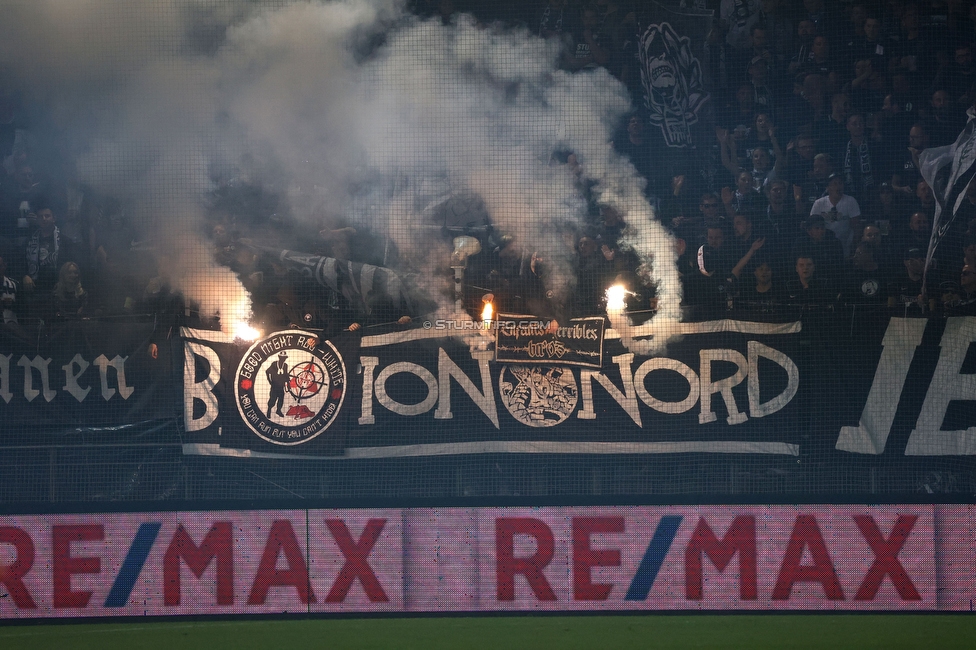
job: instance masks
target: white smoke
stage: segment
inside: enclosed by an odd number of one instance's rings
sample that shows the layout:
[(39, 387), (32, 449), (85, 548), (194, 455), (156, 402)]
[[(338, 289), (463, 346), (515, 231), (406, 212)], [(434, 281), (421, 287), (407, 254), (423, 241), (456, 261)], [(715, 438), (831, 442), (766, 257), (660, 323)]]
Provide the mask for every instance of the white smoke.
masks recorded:
[(449, 25), (408, 16), (394, 0), (281, 3), (271, 6), (242, 1), (219, 4), (173, 0), (133, 3), (118, 0), (36, 0), (30, 3), (8, 2), (0, 11), (0, 55), (10, 63), (6, 78), (49, 107), (78, 154), (78, 176), (101, 191), (124, 199), (182, 269), (173, 278), (186, 295), (222, 314), (239, 313), (247, 298), (236, 277), (216, 270), (201, 244), (202, 195), (211, 188), (212, 169), (237, 169), (255, 182), (291, 187), (291, 211), (316, 231), (329, 219), (345, 218), (393, 238), (409, 263), (429, 279), (438, 273), (441, 244), (432, 244), (421, 207), (432, 186), (453, 194), (472, 193), (479, 196), (495, 228), (546, 259), (552, 270), (549, 287), (558, 298), (571, 294), (573, 249), (559, 234), (563, 225), (583, 222), (586, 208), (569, 167), (549, 165), (555, 150), (573, 150), (600, 203), (619, 209), (628, 225), (627, 242), (639, 253), (658, 295), (660, 333), (679, 318), (680, 287), (671, 240), (642, 195), (642, 179), (610, 146), (613, 130), (631, 106), (624, 87), (603, 70), (571, 74), (558, 70), (558, 46), (519, 30), (480, 26), (464, 15)]

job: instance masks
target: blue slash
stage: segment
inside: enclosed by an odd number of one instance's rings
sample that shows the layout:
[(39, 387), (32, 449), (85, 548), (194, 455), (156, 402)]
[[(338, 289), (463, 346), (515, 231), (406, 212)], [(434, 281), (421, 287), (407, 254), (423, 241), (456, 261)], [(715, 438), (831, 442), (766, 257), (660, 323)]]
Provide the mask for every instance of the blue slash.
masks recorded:
[(645, 600), (654, 583), (665, 558), (673, 542), (684, 516), (670, 515), (661, 518), (625, 596), (625, 600)]
[(129, 598), (161, 527), (161, 522), (148, 522), (141, 524), (126, 556), (105, 602), (105, 607), (123, 607), (128, 604)]

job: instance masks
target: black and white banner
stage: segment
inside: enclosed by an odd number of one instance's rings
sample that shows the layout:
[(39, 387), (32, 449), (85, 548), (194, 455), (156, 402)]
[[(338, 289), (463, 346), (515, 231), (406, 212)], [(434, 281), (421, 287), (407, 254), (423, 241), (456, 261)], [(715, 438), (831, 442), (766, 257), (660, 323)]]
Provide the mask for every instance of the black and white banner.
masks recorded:
[(602, 367), (605, 319), (601, 317), (572, 319), (565, 325), (555, 325), (550, 328), (544, 328), (539, 320), (532, 316), (499, 314), (497, 321), (492, 322), (495, 329), (495, 360), (499, 362), (518, 363), (553, 363), (562, 365)]
[(130, 426), (177, 417), (178, 376), (173, 371), (169, 346), (164, 333), (160, 334), (151, 322), (130, 322), (77, 320), (42, 325), (39, 331), (26, 331), (16, 324), (0, 326), (0, 420), (3, 424), (0, 446), (39, 444), (53, 441), (66, 432), (77, 433), (98, 430), (106, 437), (124, 436)]
[[(924, 319), (888, 318), (869, 323), (851, 339), (816, 320), (773, 323), (729, 320), (685, 323), (664, 356), (646, 357), (629, 352), (612, 329), (604, 333), (601, 367), (573, 366), (552, 358), (497, 360), (492, 331), (454, 332), (420, 329), (363, 337), (355, 358), (352, 344), (316, 341), (312, 335), (289, 331), (304, 355), (288, 372), (310, 362), (327, 369), (330, 356), (307, 347), (334, 348), (344, 360), (349, 387), (332, 424), (344, 437), (325, 431), (326, 445), (296, 430), (277, 426), (272, 379), (267, 375), (279, 333), (251, 347), (268, 353), (237, 352), (225, 361), (230, 345), (188, 339), (185, 344), (196, 354), (217, 356), (223, 368), (239, 367), (232, 377), (209, 384), (202, 375), (184, 377), (189, 442), (185, 453), (228, 454), (231, 448), (278, 455), (339, 453), (356, 458), (495, 453), (617, 454), (693, 453), (797, 456), (814, 451), (821, 457), (837, 453), (898, 456), (976, 455), (976, 377), (966, 364), (970, 343), (976, 340), (976, 318)], [(310, 421), (331, 403), (320, 397), (303, 403), (295, 386), (303, 387), (302, 379), (286, 385), (283, 416), (296, 409)], [(191, 400), (206, 402), (217, 416), (189, 410)], [(249, 372), (254, 379), (253, 398), (240, 396)]]
[[(368, 336), (348, 332), (328, 340), (301, 330), (283, 330), (246, 343), (219, 332), (185, 328), (172, 337), (160, 336), (151, 323), (69, 322), (30, 344), (7, 336), (0, 351), (0, 411), (5, 426), (0, 445), (52, 444), (81, 432), (109, 445), (149, 422), (170, 422), (165, 432), (189, 454), (286, 458), (309, 457), (379, 458), (497, 453), (589, 454), (759, 454), (783, 457), (922, 456), (967, 456), (976, 454), (976, 369), (969, 352), (976, 339), (976, 318), (921, 319), (881, 317), (859, 321), (856, 328), (831, 317), (775, 323), (732, 320), (680, 323), (664, 355), (649, 357), (631, 352), (610, 328), (593, 342), (590, 319), (564, 326), (574, 331), (546, 333), (545, 349), (564, 339), (578, 342), (577, 349), (562, 354), (499, 356), (493, 330), (412, 329)], [(600, 365), (574, 365), (576, 353), (598, 351)]]
[(701, 63), (701, 51), (710, 26), (711, 12), (701, 12), (690, 9), (671, 7), (651, 1), (645, 9), (647, 24), (643, 27), (637, 44), (644, 103), (652, 129), (659, 130), (665, 146), (672, 148), (684, 148), (694, 146), (693, 127), (698, 123), (701, 110), (710, 97)]
[(355, 401), (351, 372), (356, 370), (359, 336), (349, 333), (324, 341), (318, 334), (296, 330), (278, 331), (249, 344), (217, 332), (185, 328), (184, 341), (183, 409), (185, 432), (191, 439), (207, 441), (227, 449), (303, 455), (334, 455), (344, 448), (348, 413), (347, 402)]

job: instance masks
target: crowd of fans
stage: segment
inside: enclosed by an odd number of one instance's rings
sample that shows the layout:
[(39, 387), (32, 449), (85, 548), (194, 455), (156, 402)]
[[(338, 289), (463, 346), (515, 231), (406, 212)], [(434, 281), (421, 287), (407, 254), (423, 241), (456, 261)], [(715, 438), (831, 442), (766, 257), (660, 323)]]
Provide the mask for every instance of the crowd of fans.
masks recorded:
[[(634, 112), (614, 144), (648, 180), (647, 193), (677, 240), (685, 303), (695, 307), (867, 306), (907, 313), (976, 313), (976, 185), (967, 192), (929, 267), (925, 263), (937, 200), (919, 170), (919, 154), (927, 148), (952, 144), (967, 124), (967, 111), (976, 101), (976, 4), (970, 1), (784, 2), (777, 0), (725, 0), (713, 3), (680, 3), (714, 8), (701, 62), (712, 101), (699, 113), (695, 146), (668, 150), (644, 110)], [(551, 33), (552, 16), (561, 11), (568, 69), (602, 65), (629, 86), (635, 98), (643, 95), (632, 49), (640, 46), (641, 8), (610, 0), (582, 7), (576, 19), (565, 0), (550, 0), (539, 25), (540, 34)], [(592, 235), (611, 265), (617, 242), (597, 229)], [(594, 247), (582, 236), (579, 247), (580, 269), (588, 268)], [(581, 291), (599, 293), (600, 285), (589, 287), (581, 275)]]
[[(937, 201), (918, 169), (921, 150), (951, 144), (967, 124), (967, 110), (976, 99), (976, 2), (955, 0), (848, 2), (756, 0), (692, 3), (714, 9), (700, 62), (710, 95), (699, 116), (692, 147), (668, 149), (643, 108), (627, 116), (613, 145), (646, 180), (646, 195), (674, 237), (685, 303), (690, 309), (862, 305), (914, 313), (976, 314), (976, 185), (966, 193), (948, 234), (928, 269), (925, 261)], [(55, 319), (147, 313), (186, 313), (190, 307), (171, 287), (171, 264), (126, 216), (125, 205), (46, 169), (35, 169), (30, 128), (12, 93), (0, 96), (0, 275), (3, 322), (8, 328)], [(330, 330), (408, 323), (422, 308), (380, 304), (374, 297), (314, 282), (244, 239), (258, 232), (274, 232), (289, 247), (346, 261), (398, 269), (396, 250), (388, 235), (332, 219), (309, 228), (287, 220), (282, 198), (255, 186), (225, 178), (212, 193), (206, 231), (215, 261), (233, 270), (252, 294), (256, 320), (266, 328), (293, 326)], [(576, 171), (579, 191), (591, 207), (586, 222), (551, 233), (575, 253), (573, 292), (553, 291), (556, 264), (486, 222), (444, 234), (472, 234), (480, 239), (482, 251), (468, 259), (464, 295), (472, 315), (480, 311), (480, 298), (495, 300), (497, 310), (558, 317), (602, 314), (606, 287), (619, 282), (630, 288), (630, 310), (651, 312), (655, 307), (654, 289), (639, 282), (640, 260), (626, 245), (627, 217), (594, 201), (573, 151), (556, 151), (550, 162)], [(579, 6), (565, 0), (548, 0), (523, 27), (563, 45), (562, 65), (571, 72), (605, 68), (629, 88), (638, 106), (643, 93), (637, 50), (649, 10), (642, 3), (605, 0)], [(445, 0), (419, 8), (448, 22), (455, 7)]]

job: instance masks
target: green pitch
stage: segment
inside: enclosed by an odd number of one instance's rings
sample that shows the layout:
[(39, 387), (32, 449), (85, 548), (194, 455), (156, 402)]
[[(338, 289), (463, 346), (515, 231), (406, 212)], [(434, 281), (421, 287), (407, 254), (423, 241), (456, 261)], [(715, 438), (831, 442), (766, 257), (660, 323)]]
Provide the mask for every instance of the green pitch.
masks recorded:
[(648, 615), (644, 616), (587, 616), (386, 618), (217, 621), (188, 621), (148, 622), (135, 620), (122, 623), (24, 625), (0, 627), (0, 647), (16, 649), (66, 647), (78, 650), (88, 648), (189, 649), (248, 648), (453, 648), (602, 648), (625, 647), (694, 648), (879, 648), (976, 647), (976, 616), (960, 615)]

